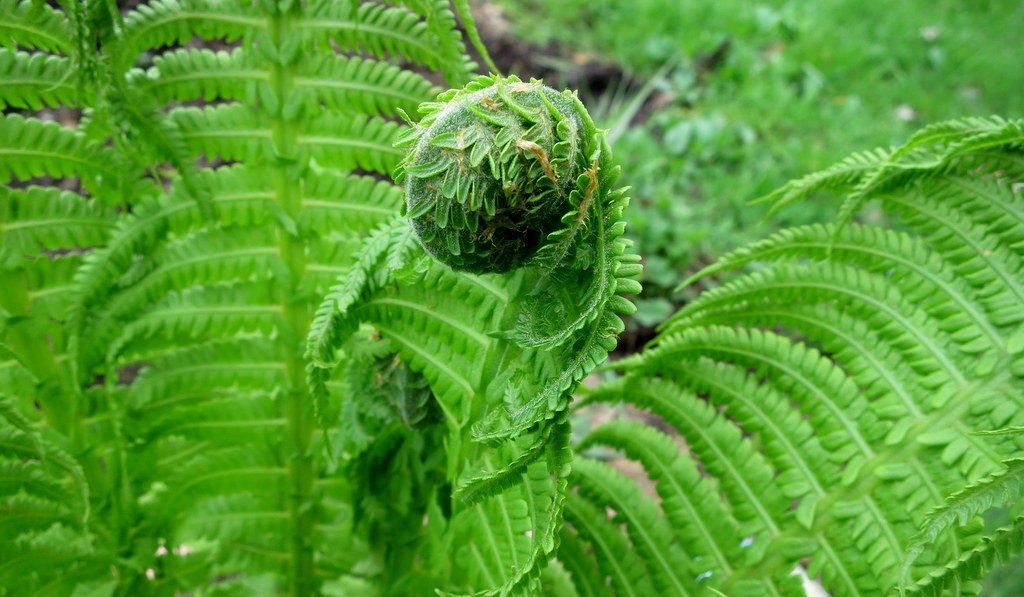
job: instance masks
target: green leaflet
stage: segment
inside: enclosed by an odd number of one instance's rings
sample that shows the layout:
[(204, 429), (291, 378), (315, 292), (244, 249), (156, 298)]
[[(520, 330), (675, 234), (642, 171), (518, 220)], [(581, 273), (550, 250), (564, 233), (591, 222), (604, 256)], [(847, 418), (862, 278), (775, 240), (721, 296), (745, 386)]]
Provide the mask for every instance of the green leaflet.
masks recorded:
[[(110, 0), (64, 3), (66, 12), (33, 0), (0, 0), (0, 104), (22, 111), (71, 105), (87, 109), (75, 126), (12, 113), (0, 121), (0, 386), (11, 397), (0, 402), (0, 585), (13, 594), (279, 593), (514, 594), (670, 594), (785, 595), (800, 591), (790, 571), (800, 561), (836, 595), (883, 595), (897, 586), (909, 551), (908, 578), (922, 592), (968, 591), (984, 569), (1021, 548), (1016, 527), (983, 539), (976, 523), (953, 523), (1017, 492), (1014, 471), (987, 482), (1022, 445), (1018, 434), (983, 431), (1020, 429), (1023, 316), (1020, 121), (971, 119), (929, 126), (899, 149), (866, 153), (779, 191), (778, 207), (823, 189), (847, 192), (838, 226), (793, 229), (732, 255), (702, 273), (705, 278), (751, 267), (682, 309), (649, 352), (613, 366), (626, 375), (587, 394), (588, 404), (626, 400), (660, 415), (664, 428), (614, 420), (586, 436), (580, 465), (570, 472), (570, 396), (614, 347), (641, 265), (621, 235), (626, 201), (608, 145), (573, 95), (497, 76), (476, 80), (449, 2), (155, 0), (121, 14)], [(438, 246), (482, 274), (458, 272), (431, 259), (399, 215), (402, 188), (377, 178), (402, 164), (408, 185), (437, 183), (439, 199), (407, 203), (407, 216), (430, 219)], [(391, 118), (429, 101), (438, 90), (411, 66), (440, 71), (456, 90), (427, 105), (420, 128), (403, 129)], [(898, 230), (847, 224), (862, 203), (877, 198), (903, 223)], [(615, 448), (642, 464), (650, 485), (592, 458)], [(79, 191), (57, 191), (40, 177), (79, 180)], [(502, 229), (514, 231), (502, 252), (482, 249)], [(193, 48), (202, 40), (235, 44), (225, 53)], [(464, 2), (457, 2), (472, 43), (478, 44)], [(930, 523), (920, 512), (954, 498)], [(402, 138), (423, 151), (407, 162)], [(531, 226), (503, 221), (518, 209)]]

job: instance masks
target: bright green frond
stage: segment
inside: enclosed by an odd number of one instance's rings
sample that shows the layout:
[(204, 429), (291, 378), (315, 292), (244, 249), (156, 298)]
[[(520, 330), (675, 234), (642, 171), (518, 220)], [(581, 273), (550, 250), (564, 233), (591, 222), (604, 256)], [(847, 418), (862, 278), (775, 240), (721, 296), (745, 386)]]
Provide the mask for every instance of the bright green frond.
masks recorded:
[(976, 580), (984, 577), (985, 573), (999, 565), (1004, 564), (1020, 554), (1024, 547), (1024, 521), (1017, 519), (1012, 525), (998, 529), (993, 536), (983, 538), (981, 543), (952, 562), (936, 570), (909, 588), (909, 594), (921, 594), (933, 597), (939, 597), (951, 591), (976, 590), (980, 589)]
[(350, 170), (358, 168), (388, 175), (399, 162), (404, 153), (393, 146), (399, 129), (396, 123), (377, 117), (358, 114), (339, 114), (325, 113), (318, 117), (306, 120), (299, 133), (297, 141), (301, 149), (309, 150), (309, 154), (320, 166)]
[(920, 533), (907, 549), (907, 560), (904, 566), (909, 567), (926, 546), (936, 541), (941, 534), (954, 525), (966, 525), (970, 519), (996, 507), (1018, 499), (1024, 492), (1024, 460), (1013, 459), (1005, 462), (1006, 469), (972, 484), (947, 498), (946, 502), (929, 513)]
[(269, 159), (272, 154), (271, 133), (266, 116), (256, 109), (241, 103), (229, 103), (206, 108), (176, 108), (170, 112), (170, 118), (178, 128), (191, 153), (205, 156), (209, 161), (218, 158), (230, 161), (239, 161), (255, 163)]
[(148, 309), (134, 321), (125, 327), (108, 351), (108, 359), (114, 361), (118, 359), (133, 360), (143, 355), (151, 355), (187, 340), (195, 341), (217, 338), (229, 338), (243, 332), (269, 334), (281, 329), (284, 324), (281, 306), (273, 299), (273, 289), (265, 283), (216, 285), (194, 288), (171, 294)]
[(719, 498), (715, 489), (699, 471), (695, 461), (681, 454), (681, 447), (665, 434), (638, 422), (620, 421), (606, 424), (592, 431), (580, 449), (585, 450), (588, 445), (601, 444), (624, 451), (629, 457), (640, 461), (651, 480), (655, 482), (665, 516), (671, 523), (684, 551), (694, 556), (696, 567), (705, 567), (701, 574), (726, 575), (731, 573), (732, 562), (738, 559), (742, 538), (738, 522)]
[(650, 578), (660, 593), (683, 596), (697, 594), (696, 571), (692, 559), (672, 537), (669, 528), (659, 522), (660, 511), (653, 501), (643, 496), (638, 486), (608, 466), (597, 461), (587, 459), (574, 462), (571, 482), (579, 485), (581, 491), (592, 500), (614, 511), (611, 522), (625, 525), (633, 546), (640, 553)]
[(302, 229), (324, 236), (341, 233), (361, 234), (382, 224), (397, 211), (402, 201), (401, 191), (395, 186), (368, 176), (345, 174), (326, 170), (313, 173), (307, 178), (298, 222)]
[[(630, 423), (615, 422), (594, 429), (581, 445), (607, 444), (640, 461), (661, 496), (665, 522), (695, 555), (717, 566), (704, 582), (724, 594), (763, 594), (784, 590), (779, 582), (799, 562), (834, 595), (887, 595), (902, 585), (927, 594), (975, 594), (981, 573), (1021, 548), (1017, 528), (1008, 528), (982, 539), (976, 514), (1019, 496), (1016, 459), (1022, 446), (1020, 435), (978, 433), (1021, 425), (1024, 396), (1020, 391), (1022, 277), (1020, 248), (1024, 227), (1020, 161), (1021, 123), (994, 118), (965, 120), (928, 127), (900, 149), (857, 154), (833, 168), (792, 183), (768, 197), (778, 209), (820, 189), (847, 192), (837, 225), (792, 228), (727, 255), (684, 283), (739, 271), (683, 307), (664, 326), (651, 348), (610, 365), (625, 376), (586, 394), (586, 403), (624, 401), (649, 410), (680, 437), (676, 440)], [(742, 549), (708, 542), (728, 533), (702, 530), (697, 522), (730, 520), (723, 515), (694, 515), (678, 497), (698, 498), (702, 508), (723, 507), (739, 526)], [(885, 211), (903, 217), (899, 229), (848, 223), (861, 204), (879, 198)], [(697, 488), (666, 494), (667, 471), (689, 465), (691, 459), (702, 465)]]

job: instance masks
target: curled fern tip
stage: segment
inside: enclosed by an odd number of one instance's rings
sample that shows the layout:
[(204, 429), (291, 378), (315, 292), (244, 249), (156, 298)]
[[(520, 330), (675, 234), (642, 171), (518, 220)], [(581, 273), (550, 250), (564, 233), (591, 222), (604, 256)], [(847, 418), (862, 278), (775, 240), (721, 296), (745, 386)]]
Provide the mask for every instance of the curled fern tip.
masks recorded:
[(515, 77), (480, 77), (462, 89), (447, 92), (419, 108), (423, 118), (404, 133), (397, 145), (410, 147), (407, 156), (395, 171), (396, 181), (405, 183), (406, 202), (404, 208), (421, 243), (431, 255), (454, 269), (476, 273), (503, 273), (525, 265), (546, 242), (548, 235), (563, 227), (562, 217), (573, 209), (568, 197), (586, 170), (590, 149), (596, 142), (596, 131), (584, 107), (571, 92), (559, 92), (533, 79), (528, 84)]

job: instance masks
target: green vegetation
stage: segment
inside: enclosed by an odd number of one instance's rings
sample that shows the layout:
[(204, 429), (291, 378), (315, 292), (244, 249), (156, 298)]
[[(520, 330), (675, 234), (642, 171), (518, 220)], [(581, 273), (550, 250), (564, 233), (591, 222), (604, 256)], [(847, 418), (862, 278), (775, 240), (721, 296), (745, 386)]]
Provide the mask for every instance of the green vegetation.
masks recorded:
[[(728, 250), (786, 226), (827, 220), (828, 205), (812, 201), (760, 225), (765, 208), (747, 204), (792, 179), (822, 168), (857, 150), (901, 144), (919, 126), (954, 117), (1024, 114), (1024, 54), (1020, 50), (1020, 31), (1024, 24), (1024, 4), (1011, 0), (976, 2), (911, 0), (903, 2), (783, 1), (752, 3), (740, 1), (610, 0), (500, 1), (516, 33), (541, 45), (552, 41), (568, 55), (580, 52), (615, 63), (642, 80), (654, 77), (665, 64), (675, 65), (657, 82), (658, 106), (643, 123), (624, 131), (614, 143), (634, 199), (629, 215), (630, 232), (646, 262), (647, 301), (668, 296), (682, 273)], [(654, 325), (667, 308), (640, 304), (647, 325)]]
[[(685, 261), (714, 247), (694, 236), (701, 253), (679, 252), (674, 235), (692, 234), (647, 205), (636, 212), (637, 236), (650, 246), (658, 225), (677, 253), (651, 247), (650, 276), (659, 286), (641, 321), (664, 320), (657, 340), (638, 354), (609, 363), (644, 269), (625, 232), (628, 199), (610, 141), (621, 140), (639, 177), (693, 188), (710, 171), (722, 190), (767, 192), (767, 173), (747, 163), (768, 137), (798, 107), (855, 105), (825, 101), (832, 93), (803, 61), (763, 102), (772, 113), (738, 127), (742, 105), (691, 119), (705, 102), (733, 97), (781, 53), (736, 44), (720, 64), (699, 54), (713, 36), (682, 49), (646, 44), (634, 68), (690, 94), (639, 129), (602, 131), (575, 92), (499, 74), (477, 76), (461, 32), (490, 64), (464, 0), (155, 0), (122, 10), (111, 0), (0, 1), (0, 595), (127, 597), (189, 595), (568, 597), (800, 594), (799, 567), (837, 596), (975, 594), (988, 571), (1024, 551), (1024, 527), (1018, 505), (1024, 479), (1024, 120), (961, 118), (921, 128), (900, 148), (870, 150), (780, 186), (766, 198), (781, 215), (821, 194), (843, 195), (831, 224), (791, 227), (738, 249), (684, 279)], [(579, 408), (621, 402), (647, 410), (648, 424), (618, 419), (574, 435)], [(801, 18), (756, 10), (754, 22), (797, 40)], [(669, 280), (700, 295), (669, 317)], [(673, 27), (653, 3), (639, 6), (656, 38)], [(838, 114), (822, 116), (820, 138), (850, 138)], [(604, 33), (611, 28), (581, 5), (580, 18)], [(779, 145), (796, 162), (817, 150)], [(603, 44), (625, 61), (631, 44)]]

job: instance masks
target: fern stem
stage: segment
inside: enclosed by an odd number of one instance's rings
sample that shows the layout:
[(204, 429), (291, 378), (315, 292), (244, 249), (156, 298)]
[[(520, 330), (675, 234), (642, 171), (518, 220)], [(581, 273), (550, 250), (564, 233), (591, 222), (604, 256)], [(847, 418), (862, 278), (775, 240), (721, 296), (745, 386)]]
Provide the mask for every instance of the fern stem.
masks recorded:
[[(313, 431), (313, 420), (300, 343), (309, 329), (309, 304), (297, 297), (296, 289), (305, 272), (305, 247), (301, 241), (282, 227), (278, 229), (278, 250), (289, 272), (288, 284), (283, 297), (283, 308), (288, 327), (283, 335), (286, 354), (285, 359), (289, 385), (281, 402), (282, 414), (287, 420), (286, 460), (288, 465), (291, 494), (288, 506), (291, 523), (290, 594), (297, 597), (316, 594), (312, 538), (315, 524), (312, 505), (313, 468), (311, 447)], [(271, 119), (272, 136), (277, 158), (274, 165), (275, 199), (287, 217), (296, 219), (301, 205), (301, 184), (290, 165), (296, 153), (297, 131), (292, 120), (284, 115), (283, 106), (294, 88), (294, 59), (286, 63), (282, 60), (275, 61), (271, 68), (271, 84), (278, 100), (277, 112)], [(278, 11), (270, 20), (271, 42), (278, 50), (285, 46), (291, 30), (291, 15)]]

